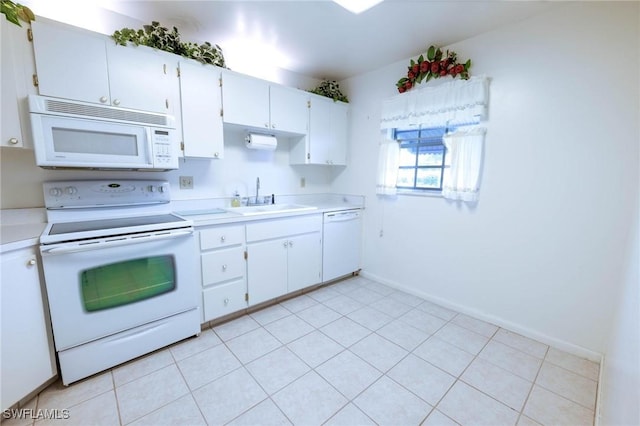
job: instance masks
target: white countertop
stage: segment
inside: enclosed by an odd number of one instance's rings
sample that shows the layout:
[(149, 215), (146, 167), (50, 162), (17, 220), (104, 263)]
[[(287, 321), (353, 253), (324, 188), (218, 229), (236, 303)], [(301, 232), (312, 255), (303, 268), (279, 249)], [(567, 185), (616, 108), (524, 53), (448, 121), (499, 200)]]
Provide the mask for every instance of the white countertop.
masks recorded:
[(40, 235), (46, 226), (46, 213), (44, 208), (30, 208), (28, 209), (6, 209), (0, 211), (0, 253), (38, 245)]

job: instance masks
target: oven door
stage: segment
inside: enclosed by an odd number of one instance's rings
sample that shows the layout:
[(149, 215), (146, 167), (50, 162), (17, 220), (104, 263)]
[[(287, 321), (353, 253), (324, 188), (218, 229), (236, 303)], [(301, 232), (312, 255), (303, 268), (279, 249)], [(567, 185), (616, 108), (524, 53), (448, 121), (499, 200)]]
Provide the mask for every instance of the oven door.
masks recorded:
[(107, 336), (183, 312), (197, 308), (199, 304), (195, 241), (192, 229), (165, 231), (41, 246), (42, 260), (54, 334), (56, 349), (60, 351)]

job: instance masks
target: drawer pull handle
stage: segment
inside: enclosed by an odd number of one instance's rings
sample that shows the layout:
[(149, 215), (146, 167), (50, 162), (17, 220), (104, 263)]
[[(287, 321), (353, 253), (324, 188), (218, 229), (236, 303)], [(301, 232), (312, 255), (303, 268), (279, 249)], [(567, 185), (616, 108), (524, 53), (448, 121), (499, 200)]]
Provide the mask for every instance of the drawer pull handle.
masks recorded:
[(229, 298), (225, 298), (227, 299), (224, 299), (224, 305), (226, 306), (228, 305), (230, 301)]
[(225, 264), (223, 265), (222, 266), (222, 270), (225, 271), (227, 270), (227, 265)]
[(226, 237), (225, 236), (221, 236), (221, 238), (220, 238), (222, 243), (224, 243), (226, 239)]

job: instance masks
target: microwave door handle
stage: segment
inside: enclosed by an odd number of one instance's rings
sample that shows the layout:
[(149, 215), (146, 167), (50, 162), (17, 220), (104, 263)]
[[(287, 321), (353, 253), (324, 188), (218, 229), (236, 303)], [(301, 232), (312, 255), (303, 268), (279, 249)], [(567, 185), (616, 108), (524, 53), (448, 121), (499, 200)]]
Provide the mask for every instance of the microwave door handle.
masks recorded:
[(169, 239), (177, 238), (185, 236), (192, 235), (194, 231), (190, 230), (188, 231), (183, 231), (173, 232), (166, 234), (148, 236), (133, 238), (130, 237), (125, 239), (102, 242), (91, 244), (87, 244), (80, 246), (75, 244), (71, 245), (64, 245), (51, 248), (43, 248), (41, 251), (43, 255), (52, 255), (74, 253), (115, 247), (143, 243), (154, 242)]

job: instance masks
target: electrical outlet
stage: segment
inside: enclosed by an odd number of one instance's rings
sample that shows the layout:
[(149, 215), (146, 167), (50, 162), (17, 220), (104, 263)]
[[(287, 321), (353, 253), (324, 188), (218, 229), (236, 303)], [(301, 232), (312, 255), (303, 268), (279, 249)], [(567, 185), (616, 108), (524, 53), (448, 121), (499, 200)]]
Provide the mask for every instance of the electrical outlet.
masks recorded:
[(306, 186), (306, 181), (305, 177), (301, 177), (300, 180), (300, 187), (303, 188)]
[(179, 180), (180, 189), (193, 189), (193, 176), (181, 176), (180, 175)]

